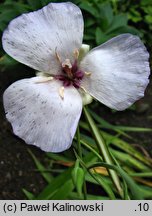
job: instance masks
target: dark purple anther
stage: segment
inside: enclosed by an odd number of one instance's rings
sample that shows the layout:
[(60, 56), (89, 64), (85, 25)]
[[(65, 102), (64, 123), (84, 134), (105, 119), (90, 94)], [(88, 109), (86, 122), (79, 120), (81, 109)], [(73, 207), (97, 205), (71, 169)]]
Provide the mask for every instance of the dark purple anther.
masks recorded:
[(64, 80), (63, 85), (65, 87), (67, 87), (71, 85), (72, 81), (68, 80)]
[(76, 88), (80, 88), (80, 82), (84, 76), (84, 72), (79, 69), (78, 66), (77, 60), (76, 59), (71, 68), (70, 65), (71, 64), (69, 59), (66, 59), (64, 65), (63, 67), (62, 65), (62, 74), (60, 75), (55, 75), (54, 78), (63, 82), (63, 86), (66, 87), (71, 86), (69, 85), (73, 85)]
[(76, 77), (74, 78), (82, 79), (84, 75), (84, 72), (80, 70), (77, 70), (74, 75)]

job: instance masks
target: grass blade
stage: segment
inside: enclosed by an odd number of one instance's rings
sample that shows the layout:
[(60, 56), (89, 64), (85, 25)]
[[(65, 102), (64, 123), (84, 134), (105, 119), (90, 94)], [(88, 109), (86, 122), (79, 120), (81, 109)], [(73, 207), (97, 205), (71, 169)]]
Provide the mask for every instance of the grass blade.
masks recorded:
[(138, 200), (138, 199), (141, 200), (143, 199), (142, 193), (141, 193), (139, 188), (132, 178), (122, 169), (121, 168), (114, 165), (103, 163), (105, 162), (99, 162), (101, 163), (97, 163), (87, 168), (90, 169), (96, 167), (101, 166), (111, 169), (115, 170), (116, 171), (120, 174), (127, 184), (128, 186), (129, 189), (130, 187), (130, 191), (132, 195), (132, 197), (133, 199)]
[(35, 198), (41, 200), (46, 200), (51, 198), (56, 192), (59, 188), (63, 186), (63, 182), (66, 182), (70, 180), (71, 179), (71, 175), (72, 167), (68, 169), (61, 174), (57, 176), (57, 177), (53, 179), (51, 183), (48, 184), (48, 186), (46, 186), (42, 192)]
[(49, 183), (52, 181), (53, 177), (50, 173), (46, 172), (46, 169), (35, 156), (32, 152), (32, 150), (31, 152), (28, 148), (28, 151), (33, 159), (35, 163), (37, 168), (46, 181)]
[[(97, 127), (95, 123), (94, 122), (94, 121), (89, 113), (85, 107), (84, 109), (84, 113), (87, 121), (92, 132), (97, 144), (98, 149), (104, 160), (106, 162), (109, 164), (114, 164), (114, 162), (106, 145), (106, 144), (101, 136), (100, 132)], [(110, 170), (108, 169), (110, 175), (113, 181), (113, 182), (117, 189), (120, 195), (122, 196), (123, 194), (118, 175), (117, 174), (114, 170)]]

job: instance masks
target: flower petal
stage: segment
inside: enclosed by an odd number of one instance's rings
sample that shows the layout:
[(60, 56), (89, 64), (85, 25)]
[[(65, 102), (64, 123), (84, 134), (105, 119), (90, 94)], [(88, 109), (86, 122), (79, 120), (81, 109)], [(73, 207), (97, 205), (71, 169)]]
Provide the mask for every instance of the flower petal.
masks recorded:
[(59, 90), (63, 84), (59, 81), (51, 81), (47, 83), (37, 83), (42, 79), (39, 77), (34, 77), (36, 78), (24, 79), (16, 82), (11, 85), (4, 93), (4, 107), (6, 112), (6, 116), (8, 120), (12, 125), (14, 133), (21, 138), (28, 144), (32, 144), (41, 148), (42, 150), (50, 152), (59, 152), (63, 151), (67, 149), (71, 146), (72, 140), (75, 133), (82, 109), (82, 102), (81, 97), (78, 92), (74, 87), (68, 87), (64, 89), (64, 100), (59, 95)]
[(24, 14), (18, 17), (11, 21), (8, 27), (4, 32), (2, 39), (3, 47), (6, 52), (15, 59), (39, 71), (47, 72), (53, 74), (57, 74), (60, 69), (60, 65), (55, 53), (57, 53), (61, 57), (62, 62), (68, 57), (72, 62), (73, 58), (73, 53), (75, 49), (79, 49), (82, 45), (83, 31), (83, 18), (80, 9), (75, 5), (69, 2), (65, 3), (51, 3), (39, 10), (34, 12)]
[(81, 84), (86, 90), (90, 94), (104, 104), (111, 108), (118, 110), (123, 110), (135, 102), (135, 101), (144, 96), (144, 91), (149, 81), (148, 76), (149, 78), (150, 70), (148, 61), (149, 55), (145, 47), (139, 38), (130, 34), (123, 34), (112, 39), (100, 46), (94, 49), (87, 54), (82, 61), (80, 66), (82, 70), (91, 72), (91, 76), (87, 76), (83, 79)]

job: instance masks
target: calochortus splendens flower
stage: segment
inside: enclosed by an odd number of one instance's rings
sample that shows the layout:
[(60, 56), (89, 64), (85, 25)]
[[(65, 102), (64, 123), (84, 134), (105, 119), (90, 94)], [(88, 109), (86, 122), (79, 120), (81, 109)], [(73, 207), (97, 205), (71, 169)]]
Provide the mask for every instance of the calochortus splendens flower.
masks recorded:
[(132, 105), (135, 101), (144, 96), (144, 91), (149, 81), (148, 77), (150, 72), (148, 60), (149, 56), (144, 45), (138, 37), (130, 34), (123, 34), (116, 37), (84, 54), (86, 46), (82, 46), (83, 32), (83, 18), (80, 9), (72, 3), (68, 2), (66, 3), (51, 3), (37, 11), (24, 14), (11, 21), (8, 27), (3, 33), (2, 42), (4, 50), (13, 58), (41, 72), (39, 76), (18, 81), (9, 86), (4, 93), (4, 106), (8, 120), (12, 125), (14, 133), (25, 141), (26, 143), (36, 145), (45, 151), (56, 152), (60, 152), (69, 148), (72, 142), (82, 110), (83, 102), (83, 97), (86, 93), (111, 108), (118, 110), (123, 110)]

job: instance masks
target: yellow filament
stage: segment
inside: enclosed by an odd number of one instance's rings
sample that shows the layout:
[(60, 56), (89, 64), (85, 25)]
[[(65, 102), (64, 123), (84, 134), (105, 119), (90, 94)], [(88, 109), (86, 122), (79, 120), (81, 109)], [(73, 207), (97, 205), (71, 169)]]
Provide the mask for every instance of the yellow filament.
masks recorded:
[(84, 72), (86, 76), (90, 76), (91, 74), (91, 72)]
[(77, 49), (75, 49), (73, 53), (76, 60), (77, 58), (78, 60), (79, 54), (79, 50)]
[(59, 95), (63, 101), (64, 97), (64, 87), (63, 86), (59, 88)]
[(50, 76), (51, 77), (41, 77), (41, 79), (37, 81), (34, 82), (36, 83), (46, 83), (44, 82), (52, 81), (54, 78)]
[(87, 93), (86, 89), (82, 86), (80, 86), (81, 89), (86, 93)]

